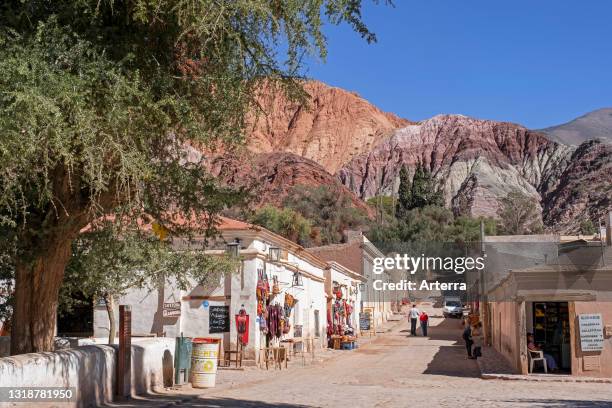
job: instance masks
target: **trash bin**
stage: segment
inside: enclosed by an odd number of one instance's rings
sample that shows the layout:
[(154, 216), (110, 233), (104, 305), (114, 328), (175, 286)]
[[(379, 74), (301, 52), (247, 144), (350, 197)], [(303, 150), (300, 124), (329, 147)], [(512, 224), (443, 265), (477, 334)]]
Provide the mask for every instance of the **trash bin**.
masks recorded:
[(191, 366), (192, 386), (195, 388), (211, 388), (215, 386), (217, 367), (219, 352), (220, 339), (208, 338), (194, 338), (192, 341), (192, 355)]
[(174, 365), (175, 373), (175, 385), (183, 385), (189, 381), (189, 373), (191, 365), (192, 345), (192, 339), (188, 337), (176, 337)]

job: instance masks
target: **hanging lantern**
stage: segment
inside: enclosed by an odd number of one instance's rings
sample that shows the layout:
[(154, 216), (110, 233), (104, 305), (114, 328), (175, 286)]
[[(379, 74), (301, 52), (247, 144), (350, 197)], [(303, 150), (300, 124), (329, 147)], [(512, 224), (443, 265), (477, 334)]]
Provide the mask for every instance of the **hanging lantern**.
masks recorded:
[(303, 286), (303, 282), (302, 277), (299, 271), (295, 271), (293, 277), (293, 286)]
[(281, 249), (278, 247), (269, 247), (269, 259), (273, 262), (279, 262), (281, 257)]

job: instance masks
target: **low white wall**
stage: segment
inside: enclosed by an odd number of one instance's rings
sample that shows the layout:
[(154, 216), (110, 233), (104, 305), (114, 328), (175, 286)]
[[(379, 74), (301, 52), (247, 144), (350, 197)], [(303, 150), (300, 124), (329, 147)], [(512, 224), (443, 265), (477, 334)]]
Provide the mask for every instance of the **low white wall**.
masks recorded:
[[(115, 371), (117, 346), (96, 345), (45, 353), (34, 353), (0, 358), (0, 387), (74, 387), (77, 394), (77, 402), (61, 406), (86, 407), (93, 407), (113, 400), (115, 385)], [(165, 385), (163, 381), (172, 382), (175, 339), (166, 338), (139, 340), (133, 339), (132, 350), (132, 394), (141, 394)], [(58, 404), (36, 404), (37, 407), (55, 406)], [(13, 406), (7, 403), (0, 403), (0, 407)]]

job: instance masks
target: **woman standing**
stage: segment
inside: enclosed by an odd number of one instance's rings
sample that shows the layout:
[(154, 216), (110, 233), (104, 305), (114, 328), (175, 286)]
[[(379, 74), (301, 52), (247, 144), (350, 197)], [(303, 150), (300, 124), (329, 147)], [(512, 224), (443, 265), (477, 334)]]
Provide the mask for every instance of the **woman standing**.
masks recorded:
[(427, 314), (424, 310), (419, 317), (420, 321), (421, 328), (423, 336), (427, 336), (428, 324), (428, 319), (429, 319)]

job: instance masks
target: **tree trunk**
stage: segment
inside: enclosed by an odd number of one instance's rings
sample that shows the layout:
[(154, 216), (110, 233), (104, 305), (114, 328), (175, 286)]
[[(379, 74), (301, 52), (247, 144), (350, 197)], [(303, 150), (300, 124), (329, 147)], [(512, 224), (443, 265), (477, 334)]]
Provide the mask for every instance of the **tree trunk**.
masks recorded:
[(37, 250), (33, 257), (27, 260), (22, 258), (17, 260), (15, 274), (15, 301), (12, 319), (11, 342), (11, 355), (35, 352), (53, 351), (56, 331), (56, 325), (59, 290), (62, 282), (65, 268), (70, 258), (72, 238), (71, 236), (55, 236), (47, 241), (45, 247)]
[(109, 320), (109, 327), (108, 344), (114, 344), (115, 335), (116, 331), (116, 323), (114, 311), (115, 309), (115, 303), (113, 295), (109, 293), (104, 296)]

